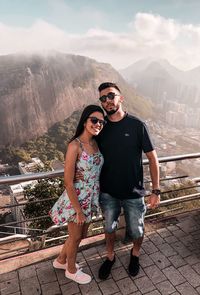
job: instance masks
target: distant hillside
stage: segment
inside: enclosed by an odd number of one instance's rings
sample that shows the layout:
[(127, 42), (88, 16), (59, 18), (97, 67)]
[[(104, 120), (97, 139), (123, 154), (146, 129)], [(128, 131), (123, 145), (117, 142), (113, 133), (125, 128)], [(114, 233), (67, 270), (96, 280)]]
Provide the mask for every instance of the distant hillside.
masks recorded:
[(62, 121), (58, 122), (51, 126), (45, 134), (36, 138), (37, 139), (30, 140), (26, 142), (19, 146), (8, 146), (4, 148), (0, 149), (0, 157), (4, 163), (8, 163), (13, 165), (17, 165), (21, 161), (29, 162), (32, 157), (39, 157), (43, 162), (50, 161), (54, 159), (57, 159), (64, 162), (64, 157), (69, 140), (71, 139), (75, 131), (76, 126), (81, 114), (81, 110), (77, 110), (68, 118)]
[(26, 141), (37, 137), (43, 134), (55, 123), (63, 120), (71, 115), (76, 110), (87, 104), (97, 102), (98, 93), (97, 88), (100, 83), (107, 81), (113, 81), (119, 84), (125, 97), (125, 105), (129, 112), (134, 113), (145, 118), (152, 116), (152, 108), (149, 102), (143, 98), (137, 95), (133, 87), (126, 83), (119, 73), (108, 64), (99, 63), (92, 59), (85, 57), (59, 53), (52, 53), (47, 56), (37, 55), (14, 55), (0, 56), (0, 126), (4, 126), (0, 130), (0, 146), (12, 145), (18, 145)]
[(182, 71), (178, 69), (172, 65), (166, 60), (158, 60), (147, 59), (138, 61), (132, 65), (120, 71), (122, 75), (130, 84), (136, 88), (136, 91), (140, 93), (145, 96), (152, 98), (153, 101), (161, 101), (165, 99), (182, 103), (195, 107), (195, 106), (200, 107), (200, 86), (199, 82), (200, 76), (200, 66), (194, 69), (189, 71)]

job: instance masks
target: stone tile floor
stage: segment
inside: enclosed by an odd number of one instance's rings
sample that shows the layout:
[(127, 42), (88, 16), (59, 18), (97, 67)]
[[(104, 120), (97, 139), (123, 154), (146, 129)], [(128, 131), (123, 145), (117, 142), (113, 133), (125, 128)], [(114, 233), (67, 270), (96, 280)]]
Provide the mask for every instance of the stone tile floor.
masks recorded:
[(92, 282), (87, 285), (80, 285), (65, 278), (63, 270), (55, 270), (52, 265), (52, 260), (50, 260), (27, 266), (12, 272), (0, 275), (0, 285), (1, 295), (11, 294), (20, 295), (34, 295), (38, 294), (49, 295), (67, 294), (65, 295), (79, 294), (98, 295), (102, 294), (107, 295), (113, 294), (117, 295), (122, 294), (130, 294), (139, 295), (143, 294), (150, 295), (159, 295), (176, 294), (191, 295), (200, 294), (200, 212), (177, 216), (175, 221), (172, 226), (167, 223), (163, 223), (163, 227), (155, 229), (146, 233), (143, 244), (140, 258), (141, 270), (138, 276), (134, 278), (130, 277), (127, 272), (127, 267), (129, 260), (131, 244), (124, 245), (120, 242), (116, 242), (116, 262), (109, 278), (104, 281), (100, 281), (97, 276), (99, 267), (105, 256), (105, 246), (101, 245), (84, 250), (78, 253), (78, 261), (85, 271), (93, 276)]

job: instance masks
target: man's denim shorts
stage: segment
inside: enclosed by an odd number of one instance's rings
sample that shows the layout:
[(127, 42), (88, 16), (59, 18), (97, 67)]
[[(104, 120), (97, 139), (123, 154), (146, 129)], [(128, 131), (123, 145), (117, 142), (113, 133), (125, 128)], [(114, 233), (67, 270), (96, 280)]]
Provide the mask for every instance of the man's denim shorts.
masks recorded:
[(113, 233), (117, 228), (120, 212), (121, 214), (121, 208), (123, 208), (124, 215), (126, 223), (126, 229), (131, 239), (135, 240), (141, 237), (143, 237), (144, 233), (144, 218), (146, 211), (146, 206), (144, 201), (144, 197), (139, 198), (135, 199), (121, 199), (115, 198), (110, 195), (106, 193), (100, 193), (99, 203), (104, 216), (105, 222), (105, 233)]

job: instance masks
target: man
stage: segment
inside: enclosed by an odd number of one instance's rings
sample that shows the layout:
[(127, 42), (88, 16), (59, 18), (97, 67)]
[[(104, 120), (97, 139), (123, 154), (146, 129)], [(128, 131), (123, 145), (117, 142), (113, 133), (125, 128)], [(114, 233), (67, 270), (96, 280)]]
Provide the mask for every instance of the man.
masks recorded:
[(100, 98), (101, 104), (107, 114), (107, 123), (98, 137), (99, 147), (104, 157), (104, 163), (101, 174), (100, 181), (100, 204), (105, 220), (105, 231), (107, 258), (101, 266), (99, 270), (99, 279), (107, 279), (115, 262), (114, 248), (115, 236), (115, 231), (117, 228), (118, 220), (122, 207), (123, 209), (128, 233), (133, 241), (133, 248), (131, 249), (130, 262), (128, 268), (130, 276), (136, 276), (139, 271), (139, 254), (143, 239), (144, 233), (144, 217), (146, 210), (144, 199), (145, 192), (143, 186), (143, 177), (142, 152), (145, 153), (149, 161), (150, 172), (152, 183), (152, 192), (148, 199), (148, 206), (151, 208), (156, 208), (160, 201), (159, 176), (159, 170), (157, 156), (152, 143), (145, 123), (135, 117), (128, 114), (123, 110), (122, 105), (124, 98), (121, 94), (119, 87), (115, 83), (107, 82), (101, 84), (98, 89), (100, 94)]

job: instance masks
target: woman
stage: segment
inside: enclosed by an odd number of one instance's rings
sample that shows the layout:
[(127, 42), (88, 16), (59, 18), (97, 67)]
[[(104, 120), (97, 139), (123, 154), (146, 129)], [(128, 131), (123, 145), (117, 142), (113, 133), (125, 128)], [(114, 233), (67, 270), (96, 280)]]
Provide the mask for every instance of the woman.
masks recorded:
[[(65, 162), (64, 176), (65, 190), (61, 196), (50, 211), (50, 215), (55, 224), (61, 224), (68, 223), (68, 230), (69, 236), (65, 243), (59, 256), (54, 260), (53, 264), (54, 268), (65, 269), (65, 276), (70, 279), (80, 284), (85, 284), (91, 282), (91, 276), (83, 272), (75, 262), (79, 245), (82, 239), (86, 237), (89, 225), (91, 221), (92, 214), (98, 211), (99, 183), (99, 178), (100, 172), (103, 162), (103, 158), (98, 148), (95, 138), (102, 129), (105, 122), (103, 110), (98, 105), (89, 105), (84, 109), (77, 127), (75, 134), (69, 143), (66, 155)], [(83, 179), (74, 181), (74, 177), (76, 172), (81, 172), (83, 175)]]

